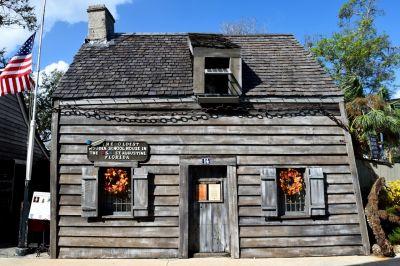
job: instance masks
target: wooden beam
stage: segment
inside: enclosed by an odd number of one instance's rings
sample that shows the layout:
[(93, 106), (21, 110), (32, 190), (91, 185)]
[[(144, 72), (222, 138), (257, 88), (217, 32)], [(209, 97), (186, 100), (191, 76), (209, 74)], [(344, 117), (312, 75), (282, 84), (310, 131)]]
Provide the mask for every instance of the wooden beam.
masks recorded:
[[(59, 125), (59, 111), (52, 112), (51, 135), (51, 147), (50, 170), (50, 181), (51, 203), (51, 212), (50, 235), (50, 258), (57, 258), (57, 240), (58, 238), (57, 233), (58, 215), (57, 217), (58, 199), (58, 195), (57, 191), (58, 187), (58, 157)], [(59, 102), (55, 100), (53, 107), (57, 108), (59, 106)]]
[(189, 219), (189, 208), (188, 204), (189, 188), (188, 180), (189, 168), (188, 164), (180, 162), (180, 168), (179, 172), (180, 178), (180, 189), (179, 212), (179, 245), (178, 254), (179, 258), (188, 258), (189, 252), (188, 254)]
[[(347, 151), (349, 159), (350, 170), (353, 177), (353, 184), (355, 192), (357, 204), (357, 208), (359, 216), (360, 222), (360, 228), (361, 232), (364, 251), (365, 256), (370, 254), (370, 246), (367, 227), (362, 200), (358, 173), (355, 159), (354, 152), (351, 135), (348, 131), (343, 129), (344, 134), (346, 142)], [(348, 127), (349, 125), (346, 111), (345, 107), (345, 103), (343, 101), (339, 103), (339, 106), (343, 123)]]

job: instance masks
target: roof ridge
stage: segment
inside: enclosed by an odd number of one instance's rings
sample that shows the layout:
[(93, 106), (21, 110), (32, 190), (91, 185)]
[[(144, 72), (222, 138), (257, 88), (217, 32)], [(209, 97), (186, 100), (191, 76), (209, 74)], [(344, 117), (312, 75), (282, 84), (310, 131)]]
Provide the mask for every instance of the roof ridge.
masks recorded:
[(294, 34), (290, 33), (264, 33), (236, 34), (227, 34), (216, 32), (128, 32), (122, 33), (115, 33), (115, 35), (125, 36), (129, 36), (138, 35), (136, 36), (143, 35), (171, 35), (186, 36), (190, 34), (208, 34), (225, 36), (232, 37), (255, 37), (262, 36), (260, 37), (277, 36), (289, 36), (294, 37)]

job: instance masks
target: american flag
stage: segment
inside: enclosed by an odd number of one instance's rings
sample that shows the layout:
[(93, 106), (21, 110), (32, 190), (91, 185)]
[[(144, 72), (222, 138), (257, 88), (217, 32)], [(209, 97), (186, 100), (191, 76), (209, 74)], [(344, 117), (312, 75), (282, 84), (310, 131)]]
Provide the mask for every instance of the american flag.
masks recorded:
[(11, 59), (4, 69), (0, 70), (0, 96), (8, 94), (14, 94), (18, 92), (26, 91), (30, 90), (34, 88), (34, 83), (30, 75), (32, 72), (32, 50), (34, 42), (35, 32), (24, 44), (19, 50), (17, 54), (13, 57)]

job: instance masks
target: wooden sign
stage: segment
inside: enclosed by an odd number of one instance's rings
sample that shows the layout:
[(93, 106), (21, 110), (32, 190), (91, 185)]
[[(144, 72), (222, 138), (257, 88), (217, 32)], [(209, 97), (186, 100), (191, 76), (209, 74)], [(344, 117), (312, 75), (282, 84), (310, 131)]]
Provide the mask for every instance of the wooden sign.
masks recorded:
[(381, 155), (380, 146), (379, 148), (378, 138), (376, 136), (372, 135), (370, 136), (369, 137), (369, 143), (371, 154), (371, 159), (380, 159)]
[(111, 141), (99, 140), (101, 141), (91, 142), (90, 143), (87, 148), (87, 156), (90, 161), (147, 161), (149, 154), (149, 147), (146, 142), (124, 141)]

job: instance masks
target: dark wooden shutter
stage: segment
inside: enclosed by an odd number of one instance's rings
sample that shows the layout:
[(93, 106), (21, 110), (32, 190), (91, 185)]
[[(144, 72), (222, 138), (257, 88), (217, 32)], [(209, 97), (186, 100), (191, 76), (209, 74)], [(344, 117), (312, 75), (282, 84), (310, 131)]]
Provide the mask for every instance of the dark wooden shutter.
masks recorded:
[(261, 194), (262, 202), (261, 200), (262, 208), (262, 212), (265, 217), (278, 217), (278, 202), (277, 187), (277, 183), (276, 168), (268, 167), (269, 168), (264, 168), (260, 170), (261, 182)]
[(82, 213), (82, 217), (98, 217), (98, 168), (91, 166), (82, 167), (82, 194), (81, 199)]
[(148, 173), (146, 169), (140, 168), (134, 168), (132, 172), (133, 172), (132, 179), (132, 186), (131, 190), (132, 194), (131, 199), (132, 197), (132, 212), (134, 217), (148, 217)]
[(309, 196), (309, 214), (312, 216), (320, 216), (326, 214), (325, 193), (325, 187), (324, 176), (322, 168), (307, 168), (307, 175), (309, 190), (308, 188)]

